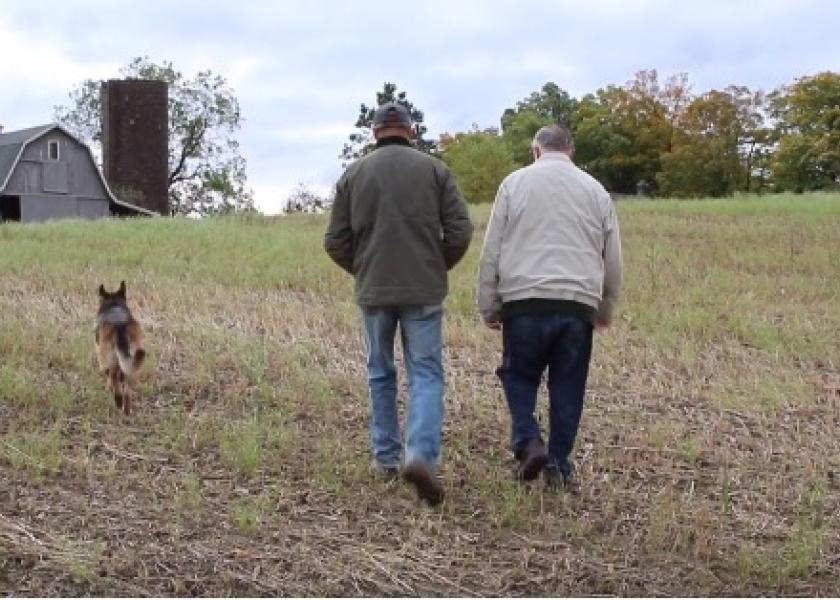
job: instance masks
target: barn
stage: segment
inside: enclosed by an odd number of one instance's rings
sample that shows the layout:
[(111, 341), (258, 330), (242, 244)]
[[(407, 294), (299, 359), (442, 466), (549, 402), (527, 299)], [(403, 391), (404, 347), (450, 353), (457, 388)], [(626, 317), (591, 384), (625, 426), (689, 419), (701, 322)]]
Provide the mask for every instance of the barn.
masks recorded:
[(34, 222), (60, 218), (83, 218), (92, 219), (110, 216), (150, 216), (158, 213), (118, 200), (110, 190), (96, 164), (91, 150), (60, 125), (50, 124), (0, 134), (0, 221)]

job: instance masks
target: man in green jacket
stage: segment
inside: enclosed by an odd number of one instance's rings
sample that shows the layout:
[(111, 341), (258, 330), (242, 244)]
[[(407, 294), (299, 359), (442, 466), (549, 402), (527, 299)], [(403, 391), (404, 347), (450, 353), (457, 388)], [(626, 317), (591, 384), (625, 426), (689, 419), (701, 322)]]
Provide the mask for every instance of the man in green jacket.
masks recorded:
[(402, 473), (404, 478), (415, 486), (419, 497), (434, 506), (443, 500), (443, 489), (437, 477), (443, 416), (444, 374), (442, 363), (442, 304), (448, 291), (447, 273), (467, 252), (473, 229), (466, 205), (448, 168), (441, 161), (411, 147), (412, 125), (408, 109), (394, 102), (381, 105), (374, 114), (373, 130), (377, 145), (373, 152), (349, 166), (337, 184), (330, 222), (325, 235), (325, 248), (331, 259), (355, 277), (355, 297), (361, 309), (367, 352), (373, 454), (379, 468), (387, 475), (396, 475), (400, 468), (402, 447), (397, 406), (397, 388), (394, 361), (394, 337), (399, 323), (410, 392)]

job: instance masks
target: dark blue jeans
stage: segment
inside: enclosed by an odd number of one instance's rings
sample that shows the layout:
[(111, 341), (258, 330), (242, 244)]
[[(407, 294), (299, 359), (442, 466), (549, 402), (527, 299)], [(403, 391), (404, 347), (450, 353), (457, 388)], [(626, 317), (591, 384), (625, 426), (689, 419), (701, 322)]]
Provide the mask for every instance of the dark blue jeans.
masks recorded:
[(539, 426), (534, 415), (538, 390), (543, 373), (548, 369), (549, 413), (550, 429), (548, 452), (551, 458), (549, 466), (569, 475), (572, 469), (569, 457), (573, 448), (582, 412), (592, 346), (593, 328), (591, 323), (576, 315), (558, 314), (522, 314), (503, 319), (503, 362), (497, 373), (501, 380), (512, 417), (512, 447), (515, 454), (524, 448), (530, 440), (541, 439)]

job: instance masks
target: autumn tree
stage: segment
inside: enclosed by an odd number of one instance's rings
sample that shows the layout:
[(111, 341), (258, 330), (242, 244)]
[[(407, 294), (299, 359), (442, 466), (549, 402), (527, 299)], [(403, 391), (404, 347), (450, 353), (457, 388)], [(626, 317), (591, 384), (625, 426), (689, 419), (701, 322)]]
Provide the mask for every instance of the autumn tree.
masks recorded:
[[(736, 85), (695, 95), (686, 74), (679, 73), (661, 81), (656, 70), (643, 70), (623, 86), (609, 85), (577, 100), (551, 82), (503, 112), (501, 137), (476, 127), (467, 133), (450, 135), (441, 140), (444, 154), (474, 198), (488, 198), (487, 188), (511, 168), (504, 158), (506, 148), (513, 165), (522, 166), (531, 163), (531, 142), (538, 128), (553, 123), (564, 123), (572, 129), (575, 145), (575, 162), (613, 192), (634, 194), (642, 181), (656, 194), (688, 197), (729, 195), (735, 192), (762, 192), (772, 184), (779, 190), (806, 190), (834, 188), (840, 185), (840, 73), (829, 72), (801, 78), (771, 94)], [(477, 162), (492, 164), (497, 176), (491, 177)]]
[(500, 183), (510, 173), (518, 167), (512, 156), (508, 143), (495, 128), (481, 130), (475, 123), (471, 131), (453, 135), (443, 134), (437, 144), (443, 158), (457, 178), (458, 185), (468, 202), (473, 203), (482, 203), (493, 202)]
[(772, 161), (774, 179), (777, 189), (801, 191), (830, 188), (840, 184), (840, 73), (824, 72), (813, 76), (799, 78), (792, 84), (775, 91), (771, 97), (772, 113), (777, 122), (778, 149)]
[(345, 144), (339, 157), (345, 167), (355, 160), (364, 156), (374, 149), (376, 145), (372, 130), (374, 114), (377, 108), (383, 104), (390, 102), (395, 102), (404, 106), (409, 111), (414, 128), (415, 137), (413, 141), (414, 147), (424, 152), (432, 154), (436, 151), (435, 143), (424, 138), (427, 128), (424, 123), (424, 113), (413, 105), (408, 99), (405, 91), (398, 91), (397, 84), (386, 82), (383, 86), (383, 90), (376, 93), (376, 101), (373, 105), (361, 104), (359, 115), (355, 123), (356, 131), (349, 135), (349, 141)]
[(741, 136), (741, 125), (735, 99), (730, 93), (713, 90), (693, 100), (679, 120), (679, 126), (674, 133), (671, 151), (662, 156), (662, 171), (656, 176), (662, 195), (678, 197), (725, 196), (734, 193), (739, 177), (740, 165), (738, 149)]
[(669, 77), (661, 86), (656, 70), (645, 70), (637, 73), (634, 79), (621, 86), (608, 86), (582, 98), (573, 122), (577, 162), (597, 178), (612, 192), (634, 193), (641, 180), (653, 185), (661, 168), (661, 157), (672, 148), (676, 123), (691, 98), (690, 87), (684, 74)]
[[(147, 57), (137, 57), (119, 71), (119, 77), (126, 79), (146, 79), (164, 81), (169, 85), (169, 172), (168, 177), (170, 208), (173, 214), (203, 215), (254, 210), (252, 193), (246, 189), (246, 163), (239, 150), (239, 144), (235, 136), (242, 120), (238, 99), (224, 78), (207, 70), (198, 72), (192, 79), (185, 78), (168, 60), (156, 65)], [(87, 79), (70, 92), (70, 105), (55, 107), (55, 120), (91, 146), (96, 154), (100, 153), (102, 133), (100, 90), (102, 81)]]

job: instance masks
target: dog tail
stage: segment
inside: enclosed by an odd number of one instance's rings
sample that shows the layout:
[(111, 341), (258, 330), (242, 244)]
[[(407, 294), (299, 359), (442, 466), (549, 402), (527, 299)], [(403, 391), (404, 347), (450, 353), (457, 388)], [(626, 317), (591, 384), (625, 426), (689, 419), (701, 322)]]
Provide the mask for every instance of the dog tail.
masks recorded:
[(116, 333), (117, 352), (121, 370), (125, 373), (129, 374), (140, 367), (146, 356), (146, 352), (142, 347), (136, 346), (132, 351), (129, 331), (130, 323), (118, 325)]
[(116, 345), (119, 353), (126, 357), (130, 357), (130, 342), (128, 334), (128, 323), (120, 323), (116, 329)]
[(134, 364), (134, 368), (137, 369), (141, 366), (146, 356), (146, 351), (142, 348), (136, 348), (133, 358)]

